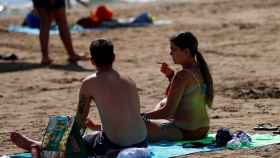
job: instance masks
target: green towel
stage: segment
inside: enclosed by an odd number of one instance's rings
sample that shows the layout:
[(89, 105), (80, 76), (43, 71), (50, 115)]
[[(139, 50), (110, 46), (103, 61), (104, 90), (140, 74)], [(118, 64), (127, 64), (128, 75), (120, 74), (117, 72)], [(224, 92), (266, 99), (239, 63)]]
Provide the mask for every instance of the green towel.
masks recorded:
[(252, 147), (256, 147), (268, 145), (273, 144), (280, 143), (280, 135), (263, 134), (262, 134), (253, 134), (255, 135), (251, 135), (252, 141)]
[[(209, 135), (205, 138), (200, 140), (194, 141), (184, 141), (170, 142), (164, 141), (157, 143), (153, 144), (149, 144), (149, 148), (152, 153), (152, 158), (166, 158), (178, 156), (186, 155), (199, 152), (208, 152), (221, 150), (225, 150), (227, 148), (223, 147), (219, 148), (212, 145), (211, 144), (215, 138), (215, 134), (207, 134)], [(255, 134), (250, 136), (252, 139), (252, 143), (248, 146), (243, 146), (240, 148), (251, 148), (263, 146), (273, 144), (280, 143), (280, 135), (262, 134)], [(210, 145), (203, 147), (199, 147), (191, 148), (193, 147), (183, 148), (182, 146), (183, 144), (188, 143), (192, 143), (194, 142), (199, 142), (205, 144), (210, 144)]]

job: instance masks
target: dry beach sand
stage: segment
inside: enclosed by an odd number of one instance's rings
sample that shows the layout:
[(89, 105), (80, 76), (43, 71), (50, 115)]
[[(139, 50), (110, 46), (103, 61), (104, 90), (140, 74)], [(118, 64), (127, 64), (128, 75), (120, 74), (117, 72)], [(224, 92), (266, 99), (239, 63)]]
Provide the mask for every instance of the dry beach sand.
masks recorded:
[[(215, 133), (219, 127), (228, 127), (233, 131), (241, 129), (249, 133), (256, 133), (253, 129), (257, 124), (270, 122), (274, 125), (280, 125), (280, 13), (280, 0), (171, 0), (148, 4), (118, 4), (110, 5), (115, 13), (115, 17), (130, 17), (144, 11), (148, 11), (159, 19), (172, 20), (173, 24), (154, 27), (124, 28), (107, 30), (102, 32), (84, 33), (72, 33), (73, 41), (76, 51), (82, 53), (88, 53), (88, 45), (94, 39), (105, 37), (111, 38), (114, 42), (117, 55), (116, 69), (131, 76), (137, 83), (141, 100), (141, 111), (151, 110), (157, 102), (162, 99), (167, 82), (165, 78), (160, 74), (158, 61), (165, 61), (172, 64), (169, 54), (169, 44), (168, 37), (178, 31), (191, 31), (195, 33), (200, 41), (199, 46), (209, 64), (215, 83), (215, 98), (213, 108), (208, 110), (211, 120), (211, 131)], [(38, 64), (40, 60), (40, 49), (37, 36), (28, 35), (19, 33), (8, 33), (4, 29), (11, 24), (20, 24), (23, 18), (23, 14), (10, 17), (0, 17), (0, 55), (14, 53), (20, 58), (14, 63), (0, 61), (0, 155), (23, 151), (10, 143), (9, 132), (16, 131), (39, 140), (47, 123), (47, 115), (74, 114), (78, 99), (78, 91), (81, 84), (80, 79), (90, 74), (94, 69), (86, 62), (81, 63), (83, 68), (66, 64), (66, 53), (58, 36), (50, 36), (50, 48), (51, 56), (55, 61), (54, 65), (49, 67), (42, 67)], [(196, 153), (187, 157), (230, 157), (234, 158), (239, 157), (247, 158), (272, 157), (276, 158), (280, 157), (280, 144), (258, 148), (233, 151), (229, 150), (207, 153)], [(81, 7), (68, 10), (69, 21), (73, 24), (79, 17), (88, 15), (88, 10)], [(93, 106), (91, 117), (100, 123), (97, 112)], [(178, 67), (172, 65), (173, 68), (178, 69)], [(273, 133), (271, 132), (258, 132), (262, 133)]]

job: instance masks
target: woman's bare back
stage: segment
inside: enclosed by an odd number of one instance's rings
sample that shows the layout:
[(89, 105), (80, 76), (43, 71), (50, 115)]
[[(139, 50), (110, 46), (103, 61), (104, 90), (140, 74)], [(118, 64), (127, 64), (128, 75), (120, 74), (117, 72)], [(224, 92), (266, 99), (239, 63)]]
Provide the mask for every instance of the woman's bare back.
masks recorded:
[(188, 69), (189, 70), (184, 69), (181, 71), (185, 73), (183, 74), (187, 81), (186, 87), (179, 103), (178, 109), (176, 111), (174, 118), (174, 123), (179, 127), (183, 129), (190, 130), (194, 130), (203, 127), (208, 127), (209, 125), (209, 120), (207, 112), (205, 96), (205, 91), (207, 87), (203, 81), (201, 74), (198, 68), (194, 67), (196, 68)]

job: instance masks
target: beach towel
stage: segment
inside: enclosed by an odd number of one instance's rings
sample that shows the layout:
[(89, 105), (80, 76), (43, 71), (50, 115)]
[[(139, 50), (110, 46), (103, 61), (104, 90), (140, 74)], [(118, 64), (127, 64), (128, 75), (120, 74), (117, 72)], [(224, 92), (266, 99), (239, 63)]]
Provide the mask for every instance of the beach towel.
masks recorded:
[[(7, 29), (8, 32), (21, 33), (25, 33), (31, 35), (39, 35), (40, 32), (39, 29), (35, 28), (27, 27), (28, 26), (14, 25), (10, 25)], [(76, 25), (74, 25), (70, 27), (70, 32), (73, 33), (77, 33), (94, 32), (100, 32), (105, 31), (103, 30), (105, 29), (101, 28), (85, 29), (80, 26)], [(59, 33), (58, 27), (53, 27), (50, 31), (50, 35), (58, 35)]]
[[(152, 154), (152, 158), (166, 158), (191, 154), (201, 152), (208, 152), (212, 151), (225, 150), (225, 148), (223, 147), (217, 147), (213, 145), (211, 145), (211, 143), (215, 138), (215, 134), (208, 134), (208, 135), (205, 139), (194, 141), (180, 141), (174, 142), (162, 141), (158, 143), (150, 144), (149, 144), (148, 148), (151, 152)], [(273, 144), (280, 143), (280, 135), (262, 134), (253, 134), (255, 135), (251, 135), (252, 141), (252, 142), (251, 146), (243, 147), (241, 148), (252, 148)], [(29, 153), (20, 153), (12, 155), (7, 155), (0, 157), (1, 158), (31, 158), (31, 154)], [(209, 144), (209, 145), (198, 147), (193, 146), (191, 145), (196, 143), (198, 142), (202, 144)], [(184, 144), (185, 148), (182, 148)], [(187, 144), (189, 144), (189, 148), (188, 146)]]
[[(100, 26), (92, 28), (83, 28), (82, 26), (75, 24), (71, 26), (70, 27), (70, 32), (73, 33), (79, 33), (96, 32), (100, 32), (105, 31), (108, 29), (116, 28), (133, 27), (140, 27), (153, 26), (157, 26), (168, 25), (172, 23), (172, 21), (168, 20), (163, 20), (151, 19), (151, 15), (147, 12), (144, 12), (134, 17), (128, 18), (120, 18), (116, 20), (106, 21), (102, 22), (102, 24), (100, 24)], [(39, 29), (35, 28), (25, 27), (27, 26), (15, 25), (10, 25), (7, 29), (8, 32), (27, 33), (25, 34), (35, 35), (39, 35)], [(52, 27), (50, 31), (50, 35), (58, 35), (59, 33), (58, 27)]]

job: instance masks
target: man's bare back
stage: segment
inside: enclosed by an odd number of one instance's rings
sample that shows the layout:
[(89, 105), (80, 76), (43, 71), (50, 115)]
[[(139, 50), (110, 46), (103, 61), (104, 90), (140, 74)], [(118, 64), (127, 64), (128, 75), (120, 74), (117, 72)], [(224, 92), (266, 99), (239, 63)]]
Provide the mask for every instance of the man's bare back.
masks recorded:
[(135, 84), (130, 78), (121, 76), (118, 72), (112, 69), (106, 69), (106, 70), (98, 72), (90, 76), (85, 79), (82, 86), (81, 93), (91, 97), (94, 101), (98, 109), (102, 124), (103, 129), (109, 139), (113, 142), (121, 146), (125, 146), (140, 142), (146, 138), (146, 127), (140, 115), (139, 116), (140, 111), (139, 98)]

